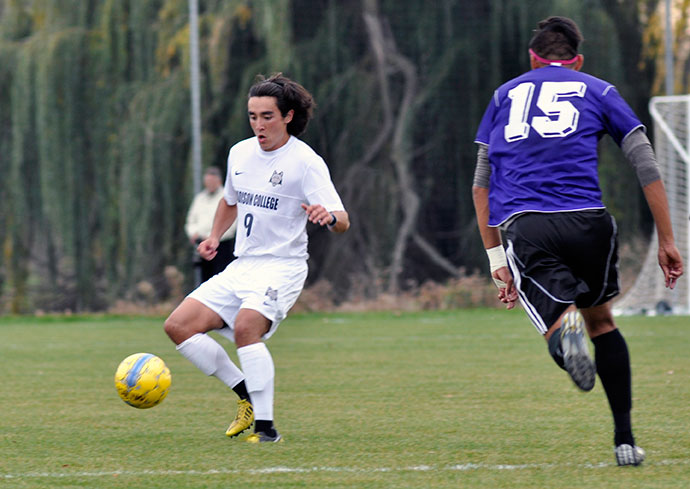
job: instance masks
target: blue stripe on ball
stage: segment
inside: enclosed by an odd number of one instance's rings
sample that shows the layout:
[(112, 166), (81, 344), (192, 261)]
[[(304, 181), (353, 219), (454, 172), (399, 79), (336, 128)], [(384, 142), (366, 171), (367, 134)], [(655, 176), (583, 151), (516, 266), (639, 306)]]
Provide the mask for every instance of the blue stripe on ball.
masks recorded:
[(140, 375), (141, 370), (149, 359), (155, 355), (149, 354), (145, 354), (140, 357), (132, 367), (129, 372), (126, 379), (126, 383), (129, 388), (131, 388), (135, 386)]

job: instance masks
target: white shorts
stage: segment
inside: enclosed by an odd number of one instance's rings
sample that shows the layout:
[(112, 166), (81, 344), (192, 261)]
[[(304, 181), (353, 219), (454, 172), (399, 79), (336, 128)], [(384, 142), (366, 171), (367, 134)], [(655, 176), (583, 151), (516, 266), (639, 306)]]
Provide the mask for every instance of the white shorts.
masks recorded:
[(307, 276), (308, 268), (306, 260), (301, 258), (255, 257), (239, 257), (228, 265), (224, 271), (210, 278), (187, 296), (200, 302), (218, 314), (227, 325), (216, 331), (234, 342), (234, 321), (240, 309), (251, 309), (257, 311), (272, 322), (270, 329), (262, 338), (266, 339), (271, 336), (297, 300), (302, 290)]

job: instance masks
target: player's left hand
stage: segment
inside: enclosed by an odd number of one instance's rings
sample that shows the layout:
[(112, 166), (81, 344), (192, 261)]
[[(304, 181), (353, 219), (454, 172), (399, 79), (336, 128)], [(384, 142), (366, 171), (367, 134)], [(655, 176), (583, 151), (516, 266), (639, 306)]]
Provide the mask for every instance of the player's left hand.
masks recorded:
[(310, 222), (323, 226), (329, 225), (333, 220), (333, 218), (330, 213), (323, 206), (319, 204), (309, 205), (303, 203), (301, 206), (305, 211), (307, 215)]
[(678, 279), (683, 273), (683, 262), (679, 251), (674, 244), (660, 244), (658, 252), (658, 260), (665, 277), (665, 286), (670, 289), (674, 288)]

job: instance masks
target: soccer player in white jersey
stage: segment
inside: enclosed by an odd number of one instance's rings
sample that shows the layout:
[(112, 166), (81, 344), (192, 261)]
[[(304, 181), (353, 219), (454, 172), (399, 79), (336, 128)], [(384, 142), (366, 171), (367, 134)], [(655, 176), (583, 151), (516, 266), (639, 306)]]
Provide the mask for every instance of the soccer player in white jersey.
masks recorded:
[[(602, 204), (597, 171), (597, 142), (608, 133), (621, 148), (634, 168), (655, 221), (659, 240), (659, 263), (670, 288), (683, 273), (682, 259), (675, 245), (666, 196), (653, 151), (642, 124), (611, 84), (579, 71), (584, 61), (578, 49), (583, 37), (571, 18), (551, 17), (540, 22), (528, 47), (532, 70), (498, 87), (482, 119), (475, 141), (479, 144), (473, 195), (480, 233), (489, 257), (491, 272), (499, 288), (499, 297), (510, 309), (518, 298), (532, 322), (546, 340), (551, 355), (559, 366), (566, 370), (580, 390), (592, 390), (597, 371), (613, 413), (615, 453), (618, 465), (639, 465), (645, 457), (644, 451), (635, 444), (629, 416), (632, 408), (630, 363), (626, 342), (614, 323), (609, 302), (619, 293), (617, 262), (617, 235), (615, 221)], [(595, 361), (590, 357), (584, 333), (585, 328), (595, 347)], [(504, 251), (500, 230), (504, 233), (508, 248)]]
[[(260, 76), (248, 93), (248, 117), (255, 137), (236, 143), (229, 151), (224, 196), (216, 210), (211, 235), (198, 246), (199, 253), (205, 260), (215, 257), (220, 237), (237, 220), (235, 254), (237, 258), (225, 270), (204, 283), (185, 298), (165, 322), (164, 329), (181, 354), (207, 375), (213, 375), (239, 395), (236, 417), (226, 431), (226, 436), (235, 437), (255, 423), (254, 433), (247, 438), (248, 443), (283, 441), (273, 424), (274, 363), (264, 341), (273, 334), (301, 293), (307, 274), (307, 221), (315, 223), (335, 233), (344, 233), (349, 227), (349, 217), (333, 184), (326, 163), (308, 145), (297, 138), (304, 130), (311, 117), (314, 103), (311, 95), (303, 86), (278, 73), (267, 79)], [(241, 369), (232, 362), (224, 348), (206, 333), (215, 330), (235, 342)]]

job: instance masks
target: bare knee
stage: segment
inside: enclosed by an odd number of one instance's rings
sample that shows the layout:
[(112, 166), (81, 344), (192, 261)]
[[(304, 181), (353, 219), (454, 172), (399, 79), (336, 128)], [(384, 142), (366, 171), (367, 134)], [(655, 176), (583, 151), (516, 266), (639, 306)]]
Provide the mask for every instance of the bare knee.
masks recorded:
[(587, 308), (581, 310), (590, 338), (594, 338), (603, 334), (607, 333), (616, 329), (615, 322), (608, 303), (603, 305)]
[(235, 343), (238, 348), (260, 342), (263, 335), (269, 331), (272, 322), (256, 311), (245, 309), (241, 309), (236, 319), (234, 326), (234, 335)]
[(238, 324), (235, 324), (234, 333), (234, 337), (236, 345), (238, 348), (252, 344), (257, 343), (261, 341), (262, 333), (257, 330), (257, 328), (250, 324), (246, 323), (242, 323)]
[(222, 319), (214, 312), (199, 302), (189, 299), (185, 299), (170, 315), (164, 323), (164, 330), (173, 342), (178, 345), (197, 333), (204, 333), (222, 326)]
[(176, 316), (174, 311), (164, 322), (164, 331), (168, 336), (176, 345), (181, 343), (192, 335), (186, 335), (184, 325)]
[(594, 338), (603, 334), (607, 333), (616, 329), (616, 325), (612, 318), (608, 319), (602, 319), (589, 322), (586, 322), (586, 325), (590, 338)]

